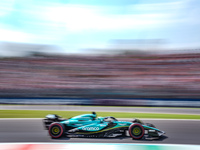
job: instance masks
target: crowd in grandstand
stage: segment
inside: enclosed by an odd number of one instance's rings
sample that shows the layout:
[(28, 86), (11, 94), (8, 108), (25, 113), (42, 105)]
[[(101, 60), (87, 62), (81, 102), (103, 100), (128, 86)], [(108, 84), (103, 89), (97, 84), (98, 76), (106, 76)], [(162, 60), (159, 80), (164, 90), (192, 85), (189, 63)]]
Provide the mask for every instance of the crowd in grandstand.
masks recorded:
[[(97, 92), (99, 96), (104, 94), (117, 96), (116, 93), (120, 96), (126, 95), (126, 97), (168, 97), (183, 98), (187, 97), (197, 98), (200, 94), (199, 90), (200, 88), (200, 54), (182, 54), (154, 55), (151, 54), (147, 55), (128, 55), (106, 56), (48, 56), (16, 58), (0, 58), (0, 95), (3, 96), (15, 95), (17, 90), (21, 90), (22, 96), (32, 96), (35, 91), (37, 91), (37, 96), (75, 96), (81, 93), (81, 90), (87, 90), (87, 95), (95, 95)], [(26, 95), (26, 91), (29, 91), (29, 95)], [(71, 89), (74, 93), (70, 93)], [(32, 95), (30, 91), (34, 91)]]

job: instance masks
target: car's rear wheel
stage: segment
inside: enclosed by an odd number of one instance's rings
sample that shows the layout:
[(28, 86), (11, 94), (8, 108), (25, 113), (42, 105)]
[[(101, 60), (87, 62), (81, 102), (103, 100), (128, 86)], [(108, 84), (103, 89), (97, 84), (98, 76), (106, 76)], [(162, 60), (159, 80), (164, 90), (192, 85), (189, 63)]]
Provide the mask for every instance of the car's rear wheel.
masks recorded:
[(144, 127), (140, 124), (134, 124), (130, 125), (129, 129), (129, 133), (132, 138), (135, 139), (140, 139), (144, 136), (145, 130), (144, 132)]
[(58, 122), (54, 122), (56, 123), (52, 123), (49, 128), (49, 135), (53, 138), (58, 138), (62, 137), (65, 130), (64, 125)]

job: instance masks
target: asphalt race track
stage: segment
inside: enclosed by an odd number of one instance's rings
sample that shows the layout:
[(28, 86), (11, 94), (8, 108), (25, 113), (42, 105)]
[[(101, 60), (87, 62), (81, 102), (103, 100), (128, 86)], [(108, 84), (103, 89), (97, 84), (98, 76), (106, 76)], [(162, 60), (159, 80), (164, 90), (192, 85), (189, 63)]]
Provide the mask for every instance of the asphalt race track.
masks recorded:
[(10, 142), (51, 142), (56, 143), (54, 142), (71, 143), (141, 143), (145, 144), (149, 143), (156, 144), (200, 144), (200, 137), (199, 139), (200, 131), (200, 121), (196, 120), (143, 120), (144, 122), (148, 122), (152, 123), (158, 128), (165, 131), (166, 133), (161, 139), (157, 140), (147, 139), (137, 140), (133, 140), (129, 137), (105, 138), (69, 138), (65, 137), (61, 139), (51, 139), (48, 135), (48, 131), (43, 129), (42, 119), (0, 119), (0, 141), (1, 143)]

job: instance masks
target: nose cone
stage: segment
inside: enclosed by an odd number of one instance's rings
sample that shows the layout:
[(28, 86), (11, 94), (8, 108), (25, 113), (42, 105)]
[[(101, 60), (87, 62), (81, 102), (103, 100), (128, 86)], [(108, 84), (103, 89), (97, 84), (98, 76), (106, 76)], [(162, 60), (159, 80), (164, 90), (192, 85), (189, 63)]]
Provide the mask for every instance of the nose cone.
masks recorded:
[(159, 132), (158, 133), (159, 137), (160, 136), (166, 133), (164, 132), (166, 131), (161, 131)]

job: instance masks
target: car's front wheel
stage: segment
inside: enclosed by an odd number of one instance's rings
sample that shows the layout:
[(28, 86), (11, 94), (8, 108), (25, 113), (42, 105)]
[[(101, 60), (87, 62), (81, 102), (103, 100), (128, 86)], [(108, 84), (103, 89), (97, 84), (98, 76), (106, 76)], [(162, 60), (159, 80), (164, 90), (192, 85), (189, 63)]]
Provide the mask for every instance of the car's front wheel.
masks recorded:
[(65, 130), (64, 125), (58, 122), (54, 122), (56, 123), (52, 123), (49, 127), (49, 135), (53, 138), (58, 138), (62, 137), (63, 134)]
[(145, 130), (144, 132), (144, 128), (141, 124), (135, 123), (129, 126), (129, 132), (130, 136), (134, 139), (140, 139), (144, 136)]

